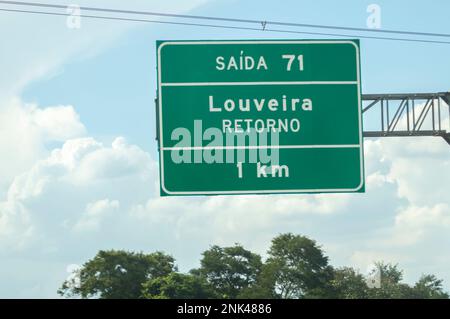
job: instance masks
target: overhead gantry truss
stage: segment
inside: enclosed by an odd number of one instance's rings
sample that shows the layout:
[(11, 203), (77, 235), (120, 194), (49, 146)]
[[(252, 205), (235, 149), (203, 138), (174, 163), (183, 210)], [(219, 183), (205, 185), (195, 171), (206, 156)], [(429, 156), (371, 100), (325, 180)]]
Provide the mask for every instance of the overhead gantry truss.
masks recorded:
[(362, 108), (365, 126), (364, 133), (364, 137), (387, 137), (410, 136), (435, 136), (444, 138), (450, 146), (450, 92), (444, 92), (442, 93), (397, 94), (366, 94), (362, 96), (363, 102)]

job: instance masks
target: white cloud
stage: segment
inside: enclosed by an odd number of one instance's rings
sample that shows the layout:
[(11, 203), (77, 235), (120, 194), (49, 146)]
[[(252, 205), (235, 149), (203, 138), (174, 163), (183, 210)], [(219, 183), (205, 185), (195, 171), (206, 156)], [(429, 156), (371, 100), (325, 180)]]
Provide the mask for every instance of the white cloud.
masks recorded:
[(422, 205), (439, 202), (448, 198), (448, 182), (450, 179), (450, 159), (436, 158), (423, 158), (413, 157), (409, 159), (399, 157), (392, 165), (389, 177), (397, 181), (399, 186), (398, 189), (398, 195), (407, 199), (413, 204)]
[(448, 191), (448, 181), (450, 181), (450, 159), (449, 146), (442, 138), (432, 137), (414, 137), (412, 138), (389, 138), (369, 141), (365, 142), (367, 170), (373, 172), (377, 170), (376, 176), (368, 176), (367, 183), (373, 183), (380, 182), (384, 179), (388, 182), (395, 182), (398, 186), (397, 193), (399, 197), (407, 200), (411, 203), (417, 205), (426, 205), (432, 203), (438, 203), (444, 201), (448, 203), (450, 199), (447, 195)]
[(393, 237), (390, 243), (395, 243), (401, 245), (412, 245), (423, 239), (426, 235), (444, 234), (450, 232), (450, 206), (447, 204), (437, 204), (430, 207), (428, 206), (419, 207), (412, 205), (401, 211), (396, 216)]
[(119, 201), (115, 200), (103, 199), (105, 200), (99, 200), (95, 202), (87, 204), (86, 210), (81, 217), (76, 223), (73, 227), (75, 231), (81, 231), (79, 232), (88, 231), (98, 231), (101, 223), (104, 218), (108, 218), (112, 213), (117, 212), (120, 206)]
[(57, 142), (84, 135), (86, 130), (72, 106), (52, 106), (41, 108), (34, 104), (25, 104), (17, 99), (12, 99), (0, 105), (0, 152), (3, 156), (0, 157), (0, 196), (2, 196), (14, 177), (30, 167), (41, 157), (47, 155), (46, 144), (50, 142)]
[(389, 176), (383, 175), (380, 171), (376, 171), (366, 177), (366, 183), (367, 191), (371, 191), (373, 189), (379, 188), (383, 186), (388, 183), (394, 183), (394, 182)]
[[(115, 198), (119, 196), (125, 203), (131, 200), (143, 200), (153, 191), (156, 166), (149, 155), (136, 146), (130, 145), (122, 138), (116, 138), (110, 146), (104, 146), (92, 138), (81, 138), (67, 141), (60, 149), (54, 149), (48, 157), (37, 162), (31, 169), (15, 178), (9, 189), (6, 200), (0, 203), (0, 248), (16, 244), (8, 242), (7, 246), (4, 239), (12, 233), (22, 238), (21, 245), (30, 244), (36, 244), (36, 239), (47, 237), (52, 241), (58, 241), (57, 236), (61, 234), (59, 228), (74, 224), (72, 228), (78, 231), (98, 228), (101, 222), (113, 212), (119, 210), (119, 200), (99, 200), (104, 193), (105, 198)], [(38, 237), (22, 236), (29, 233), (31, 229), (35, 230), (34, 234)], [(52, 234), (57, 234), (53, 239)]]
[(138, 178), (146, 178), (147, 174), (145, 170), (147, 167), (149, 159), (149, 155), (136, 146), (127, 144), (124, 138), (118, 137), (112, 144), (111, 148), (102, 148), (83, 157), (78, 168), (74, 173), (74, 179), (79, 182), (88, 181), (121, 178), (122, 176), (137, 175)]
[(21, 204), (16, 202), (10, 202), (0, 202), (0, 255), (2, 247), (7, 247), (13, 252), (21, 249), (26, 245), (28, 241), (32, 239), (34, 234), (34, 227), (30, 219), (29, 211)]
[(83, 135), (85, 132), (85, 127), (79, 120), (78, 114), (76, 114), (72, 106), (65, 106), (49, 107), (42, 109), (38, 108), (35, 106), (30, 106), (30, 116), (33, 123), (31, 123), (41, 130), (45, 140), (56, 141), (64, 141), (74, 137)]
[(408, 258), (404, 255), (397, 252), (393, 253), (385, 250), (365, 250), (361, 251), (357, 250), (352, 253), (350, 259), (351, 263), (355, 268), (361, 270), (359, 271), (364, 271), (376, 262), (380, 262), (381, 261), (387, 263), (399, 264), (403, 264), (407, 262)]

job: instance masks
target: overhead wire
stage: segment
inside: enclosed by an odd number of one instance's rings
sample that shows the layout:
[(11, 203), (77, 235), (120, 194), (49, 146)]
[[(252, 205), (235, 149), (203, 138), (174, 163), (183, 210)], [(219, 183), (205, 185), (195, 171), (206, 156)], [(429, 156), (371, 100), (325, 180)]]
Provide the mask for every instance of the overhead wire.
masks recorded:
[[(272, 25), (296, 27), (330, 29), (352, 31), (366, 32), (383, 33), (392, 33), (397, 34), (436, 37), (443, 37), (450, 38), (450, 33), (423, 32), (385, 29), (378, 29), (360, 28), (343, 26), (316, 24), (311, 24), (288, 22), (275, 21), (262, 19), (258, 20), (252, 19), (245, 19), (222, 17), (217, 17), (201, 15), (192, 15), (182, 14), (166, 13), (147, 11), (128, 10), (96, 7), (80, 6), (80, 10), (87, 11), (128, 14), (139, 15), (146, 15), (177, 18), (192, 19), (211, 20), (225, 22), (246, 23), (259, 24), (263, 23)], [(6, 4), (20, 6), (29, 6), (50, 8), (65, 9), (69, 6), (65, 5), (34, 2), (14, 1), (5, 1), (1, 0), (0, 4)]]
[[(276, 33), (297, 34), (323, 36), (358, 38), (380, 40), (398, 41), (428, 43), (441, 44), (450, 44), (450, 41), (399, 37), (375, 36), (360, 34), (329, 33), (312, 31), (304, 31), (288, 29), (267, 28), (267, 24), (280, 25), (299, 26), (313, 28), (317, 27), (334, 28), (330, 26), (287, 23), (272, 21), (264, 21), (261, 27), (254, 27), (235, 25), (215, 24), (158, 20), (142, 19), (127, 17), (98, 15), (90, 14), (79, 14), (78, 17), (97, 19), (149, 23), (201, 27), (224, 29), (272, 32)], [(176, 18), (193, 19), (204, 19), (226, 21), (230, 22), (261, 23), (260, 21), (202, 16), (184, 15), (165, 13), (160, 13), (141, 11), (123, 10), (102, 8), (80, 7), (80, 11), (99, 11), (112, 13), (154, 15)], [(46, 11), (28, 10), (5, 8), (0, 8), (1, 12), (11, 12), (43, 15), (64, 16), (72, 16), (71, 13), (52, 12)], [(28, 6), (35, 6), (59, 9), (66, 9), (69, 7), (64, 5), (10, 1), (0, 1), (1, 4)], [(450, 37), (450, 34), (445, 34), (401, 31), (387, 30), (383, 30), (382, 32), (409, 34), (418, 34), (431, 36)], [(366, 29), (342, 27), (336, 27), (336, 29), (343, 30), (374, 31), (373, 29)]]

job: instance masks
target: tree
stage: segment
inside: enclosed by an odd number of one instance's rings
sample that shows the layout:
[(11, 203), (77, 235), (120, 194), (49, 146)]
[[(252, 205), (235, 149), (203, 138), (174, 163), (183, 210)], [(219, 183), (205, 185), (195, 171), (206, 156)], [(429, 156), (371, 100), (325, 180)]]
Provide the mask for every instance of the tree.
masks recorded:
[(443, 280), (439, 279), (433, 275), (422, 275), (418, 282), (414, 285), (412, 298), (421, 299), (448, 299), (450, 295), (443, 290)]
[(412, 286), (403, 282), (403, 272), (397, 265), (380, 262), (375, 264), (378, 271), (368, 278), (379, 284), (379, 288), (369, 288), (364, 277), (355, 269), (348, 267), (334, 269), (328, 262), (328, 258), (316, 242), (306, 237), (287, 233), (273, 238), (266, 262), (262, 263), (260, 256), (237, 244), (231, 247), (214, 246), (202, 253), (201, 268), (191, 270), (188, 274), (178, 273), (172, 257), (161, 252), (148, 254), (120, 251), (99, 251), (95, 257), (87, 262), (68, 279), (62, 285), (58, 293), (67, 297), (74, 296), (84, 298), (127, 298), (131, 299), (144, 298), (158, 299), (239, 298), (256, 298), (267, 299), (290, 298), (387, 299), (440, 299), (449, 298), (449, 294), (443, 289), (443, 281), (432, 275), (424, 275)]
[(335, 269), (334, 272), (333, 279), (331, 280), (331, 284), (332, 292), (334, 295), (333, 297), (337, 299), (364, 299), (368, 298), (368, 287), (365, 280), (364, 276), (359, 273), (352, 268), (348, 267), (344, 267), (339, 269)]
[(433, 275), (423, 275), (415, 285), (411, 286), (405, 283), (401, 282), (403, 278), (403, 272), (398, 267), (398, 265), (386, 264), (382, 262), (378, 262), (375, 266), (379, 268), (380, 276), (380, 288), (370, 288), (366, 285), (364, 277), (353, 269), (347, 267), (335, 270), (334, 278), (332, 281), (332, 286), (336, 294), (336, 298), (345, 299), (352, 298), (363, 299), (367, 298), (384, 299), (448, 299), (449, 295), (443, 290), (442, 281), (438, 279)]
[(325, 256), (320, 248), (315, 241), (303, 236), (296, 236), (289, 233), (280, 235), (272, 240), (272, 244), (269, 250), (269, 257), (266, 263), (271, 266), (269, 267), (274, 273), (272, 274), (274, 281), (273, 294), (278, 294), (282, 299), (301, 298), (311, 298), (332, 297), (329, 282), (333, 275), (332, 269), (328, 264), (328, 257)]
[(77, 280), (65, 281), (58, 291), (59, 294), (65, 296), (78, 296), (82, 298), (122, 299), (136, 299), (141, 297), (142, 284), (149, 279), (165, 276), (176, 270), (173, 258), (161, 252), (157, 252), (150, 254), (137, 253), (111, 250), (112, 251), (99, 251), (95, 257), (84, 264), (76, 273)]
[(401, 282), (403, 278), (403, 271), (398, 268), (398, 265), (394, 265), (389, 263), (378, 262), (374, 264), (379, 268), (380, 272), (380, 288), (375, 288), (369, 289), (369, 298), (374, 299), (407, 299), (412, 298), (413, 294), (412, 288), (408, 285)]
[(191, 273), (197, 274), (205, 278), (207, 282), (211, 284), (220, 298), (236, 298), (242, 290), (254, 285), (262, 266), (261, 257), (245, 249), (241, 245), (237, 245), (230, 247), (225, 247), (213, 246), (208, 250), (203, 253), (203, 257), (201, 261), (201, 267)]
[(164, 277), (157, 277), (149, 280), (143, 284), (142, 293), (142, 297), (149, 299), (207, 299), (216, 298), (213, 288), (208, 284), (204, 278), (190, 274), (184, 274), (173, 272)]
[(276, 293), (274, 289), (276, 281), (277, 265), (274, 263), (264, 263), (258, 276), (255, 283), (250, 286), (245, 288), (239, 293), (238, 298), (245, 299), (280, 299), (280, 294)]

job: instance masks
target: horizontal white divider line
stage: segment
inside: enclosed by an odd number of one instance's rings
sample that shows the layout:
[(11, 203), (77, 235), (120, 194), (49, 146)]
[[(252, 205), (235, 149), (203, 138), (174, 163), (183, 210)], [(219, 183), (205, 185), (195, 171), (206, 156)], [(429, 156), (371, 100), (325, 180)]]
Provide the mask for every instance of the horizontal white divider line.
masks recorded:
[(267, 85), (356, 85), (359, 83), (356, 81), (278, 81), (266, 82), (260, 81), (262, 82), (202, 82), (168, 83), (161, 83), (161, 86), (246, 86)]
[(276, 145), (254, 146), (205, 146), (183, 147), (165, 147), (161, 148), (165, 151), (172, 150), (181, 150), (185, 151), (194, 150), (231, 150), (254, 149), (316, 149), (325, 148), (323, 149), (332, 148), (360, 148), (360, 144), (350, 144), (346, 145)]

